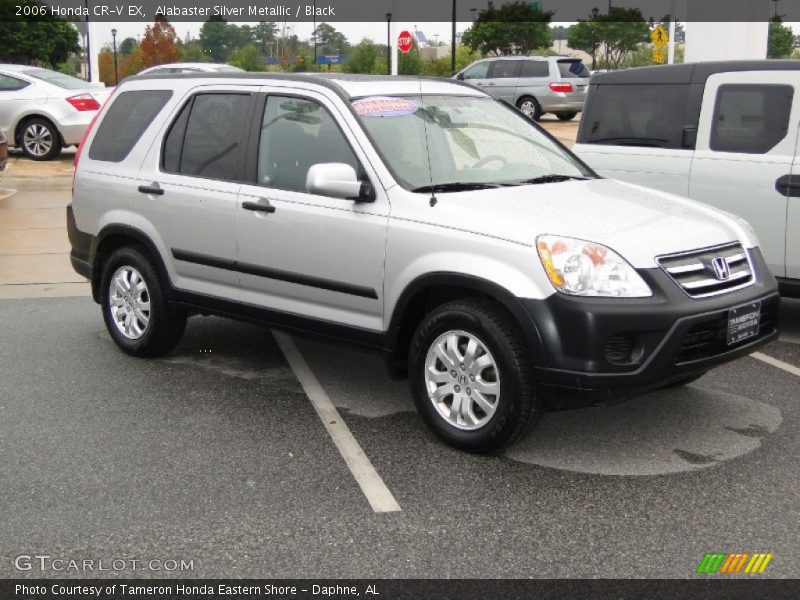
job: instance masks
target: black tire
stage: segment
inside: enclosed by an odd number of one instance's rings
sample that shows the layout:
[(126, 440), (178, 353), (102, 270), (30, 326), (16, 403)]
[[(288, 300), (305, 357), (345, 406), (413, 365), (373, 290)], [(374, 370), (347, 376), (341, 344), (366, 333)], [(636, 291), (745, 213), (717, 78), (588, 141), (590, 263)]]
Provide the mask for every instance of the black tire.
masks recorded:
[(543, 113), (540, 105), (534, 97), (530, 96), (524, 96), (517, 101), (516, 106), (526, 116), (535, 121), (538, 121), (541, 117)]
[(25, 156), (35, 161), (47, 161), (55, 159), (60, 153), (62, 149), (60, 134), (54, 124), (46, 118), (36, 117), (27, 120), (20, 126), (17, 142)]
[[(431, 311), (419, 325), (413, 337), (409, 353), (409, 376), (412, 394), (418, 411), (425, 422), (443, 441), (456, 448), (475, 453), (495, 453), (512, 443), (532, 428), (542, 411), (541, 404), (535, 393), (532, 362), (522, 334), (513, 318), (499, 305), (486, 299), (472, 298), (447, 303)], [(431, 345), (443, 334), (458, 329), (478, 338), (495, 359), (500, 381), (500, 392), (494, 413), (489, 420), (478, 429), (466, 431), (450, 423), (437, 409), (427, 391), (425, 378), (426, 358)]]
[(558, 120), (563, 121), (569, 121), (573, 119), (577, 116), (578, 112), (570, 112), (566, 113), (556, 113)]
[[(148, 254), (143, 248), (136, 246), (126, 246), (114, 251), (104, 265), (101, 281), (101, 309), (108, 332), (120, 349), (130, 355), (140, 357), (150, 357), (162, 355), (170, 351), (181, 341), (186, 325), (186, 313), (171, 310), (166, 300), (166, 286)], [(131, 339), (124, 334), (117, 325), (112, 315), (110, 289), (112, 277), (121, 267), (132, 267), (140, 274), (146, 286), (149, 305), (149, 321), (139, 339)]]
[(696, 381), (705, 375), (707, 371), (703, 371), (683, 378), (663, 386), (659, 389), (670, 389), (684, 386)]

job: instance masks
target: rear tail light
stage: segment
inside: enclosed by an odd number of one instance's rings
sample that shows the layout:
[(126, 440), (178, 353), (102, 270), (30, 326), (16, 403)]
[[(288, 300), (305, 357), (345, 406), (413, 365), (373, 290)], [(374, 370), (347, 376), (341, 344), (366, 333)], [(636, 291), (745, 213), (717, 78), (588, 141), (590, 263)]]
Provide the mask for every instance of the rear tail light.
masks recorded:
[(549, 87), (552, 91), (557, 92), (570, 93), (574, 91), (573, 85), (568, 82), (555, 82), (549, 84)]
[(85, 111), (94, 111), (99, 110), (101, 106), (91, 94), (86, 93), (66, 98), (66, 100), (77, 110), (82, 112)]

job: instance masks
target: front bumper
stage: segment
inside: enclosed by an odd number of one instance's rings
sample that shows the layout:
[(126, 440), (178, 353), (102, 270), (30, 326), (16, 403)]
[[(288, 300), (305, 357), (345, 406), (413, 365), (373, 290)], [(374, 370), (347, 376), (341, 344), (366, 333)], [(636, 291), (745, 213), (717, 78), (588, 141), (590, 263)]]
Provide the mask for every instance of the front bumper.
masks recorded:
[[(653, 297), (640, 299), (613, 299), (585, 298), (554, 294), (544, 301), (522, 300), (537, 328), (548, 364), (534, 366), (541, 396), (551, 408), (565, 408), (628, 398), (682, 379), (748, 354), (777, 337), (779, 296), (776, 281), (769, 272), (758, 249), (749, 253), (756, 277), (755, 284), (738, 291), (702, 299), (689, 298), (661, 269), (639, 270), (654, 292)], [(733, 345), (727, 345), (727, 318), (729, 309), (755, 301), (762, 302), (758, 335)]]

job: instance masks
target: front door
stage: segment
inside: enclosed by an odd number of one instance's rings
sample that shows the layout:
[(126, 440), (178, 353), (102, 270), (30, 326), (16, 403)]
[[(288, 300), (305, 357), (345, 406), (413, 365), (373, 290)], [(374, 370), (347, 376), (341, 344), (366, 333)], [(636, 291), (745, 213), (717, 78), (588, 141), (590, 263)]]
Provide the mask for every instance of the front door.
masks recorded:
[(488, 74), (489, 79), (484, 90), (490, 93), (496, 97), (509, 103), (514, 104), (516, 97), (516, 92), (522, 60), (494, 60)]
[(791, 173), (797, 142), (800, 107), (800, 71), (769, 71), (714, 74), (707, 80), (701, 112), (696, 149), (691, 167), (689, 197), (743, 217), (754, 228), (767, 264), (775, 276), (786, 277), (786, 251), (788, 195), (778, 182)]
[[(299, 317), (339, 323), (373, 332), (382, 330), (384, 252), (389, 210), (388, 199), (355, 140), (347, 118), (329, 98), (315, 92), (293, 95), (267, 88), (262, 118), (257, 118), (261, 136), (250, 148), (258, 158), (249, 183), (242, 186), (238, 207), (238, 268), (244, 302)], [(346, 163), (376, 187), (377, 199), (372, 203), (360, 203), (306, 192), (306, 176), (310, 167), (319, 163)]]

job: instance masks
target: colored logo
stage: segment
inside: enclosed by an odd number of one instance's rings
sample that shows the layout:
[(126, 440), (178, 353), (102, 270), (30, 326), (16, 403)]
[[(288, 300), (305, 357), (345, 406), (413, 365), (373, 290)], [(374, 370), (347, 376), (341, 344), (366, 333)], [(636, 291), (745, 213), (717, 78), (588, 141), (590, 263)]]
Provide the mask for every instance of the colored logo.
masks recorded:
[(374, 117), (389, 117), (404, 116), (412, 114), (419, 110), (419, 106), (414, 102), (408, 99), (395, 97), (367, 97), (355, 101), (351, 104), (359, 116)]
[(696, 571), (699, 574), (763, 574), (773, 557), (773, 553), (720, 553), (706, 553)]

